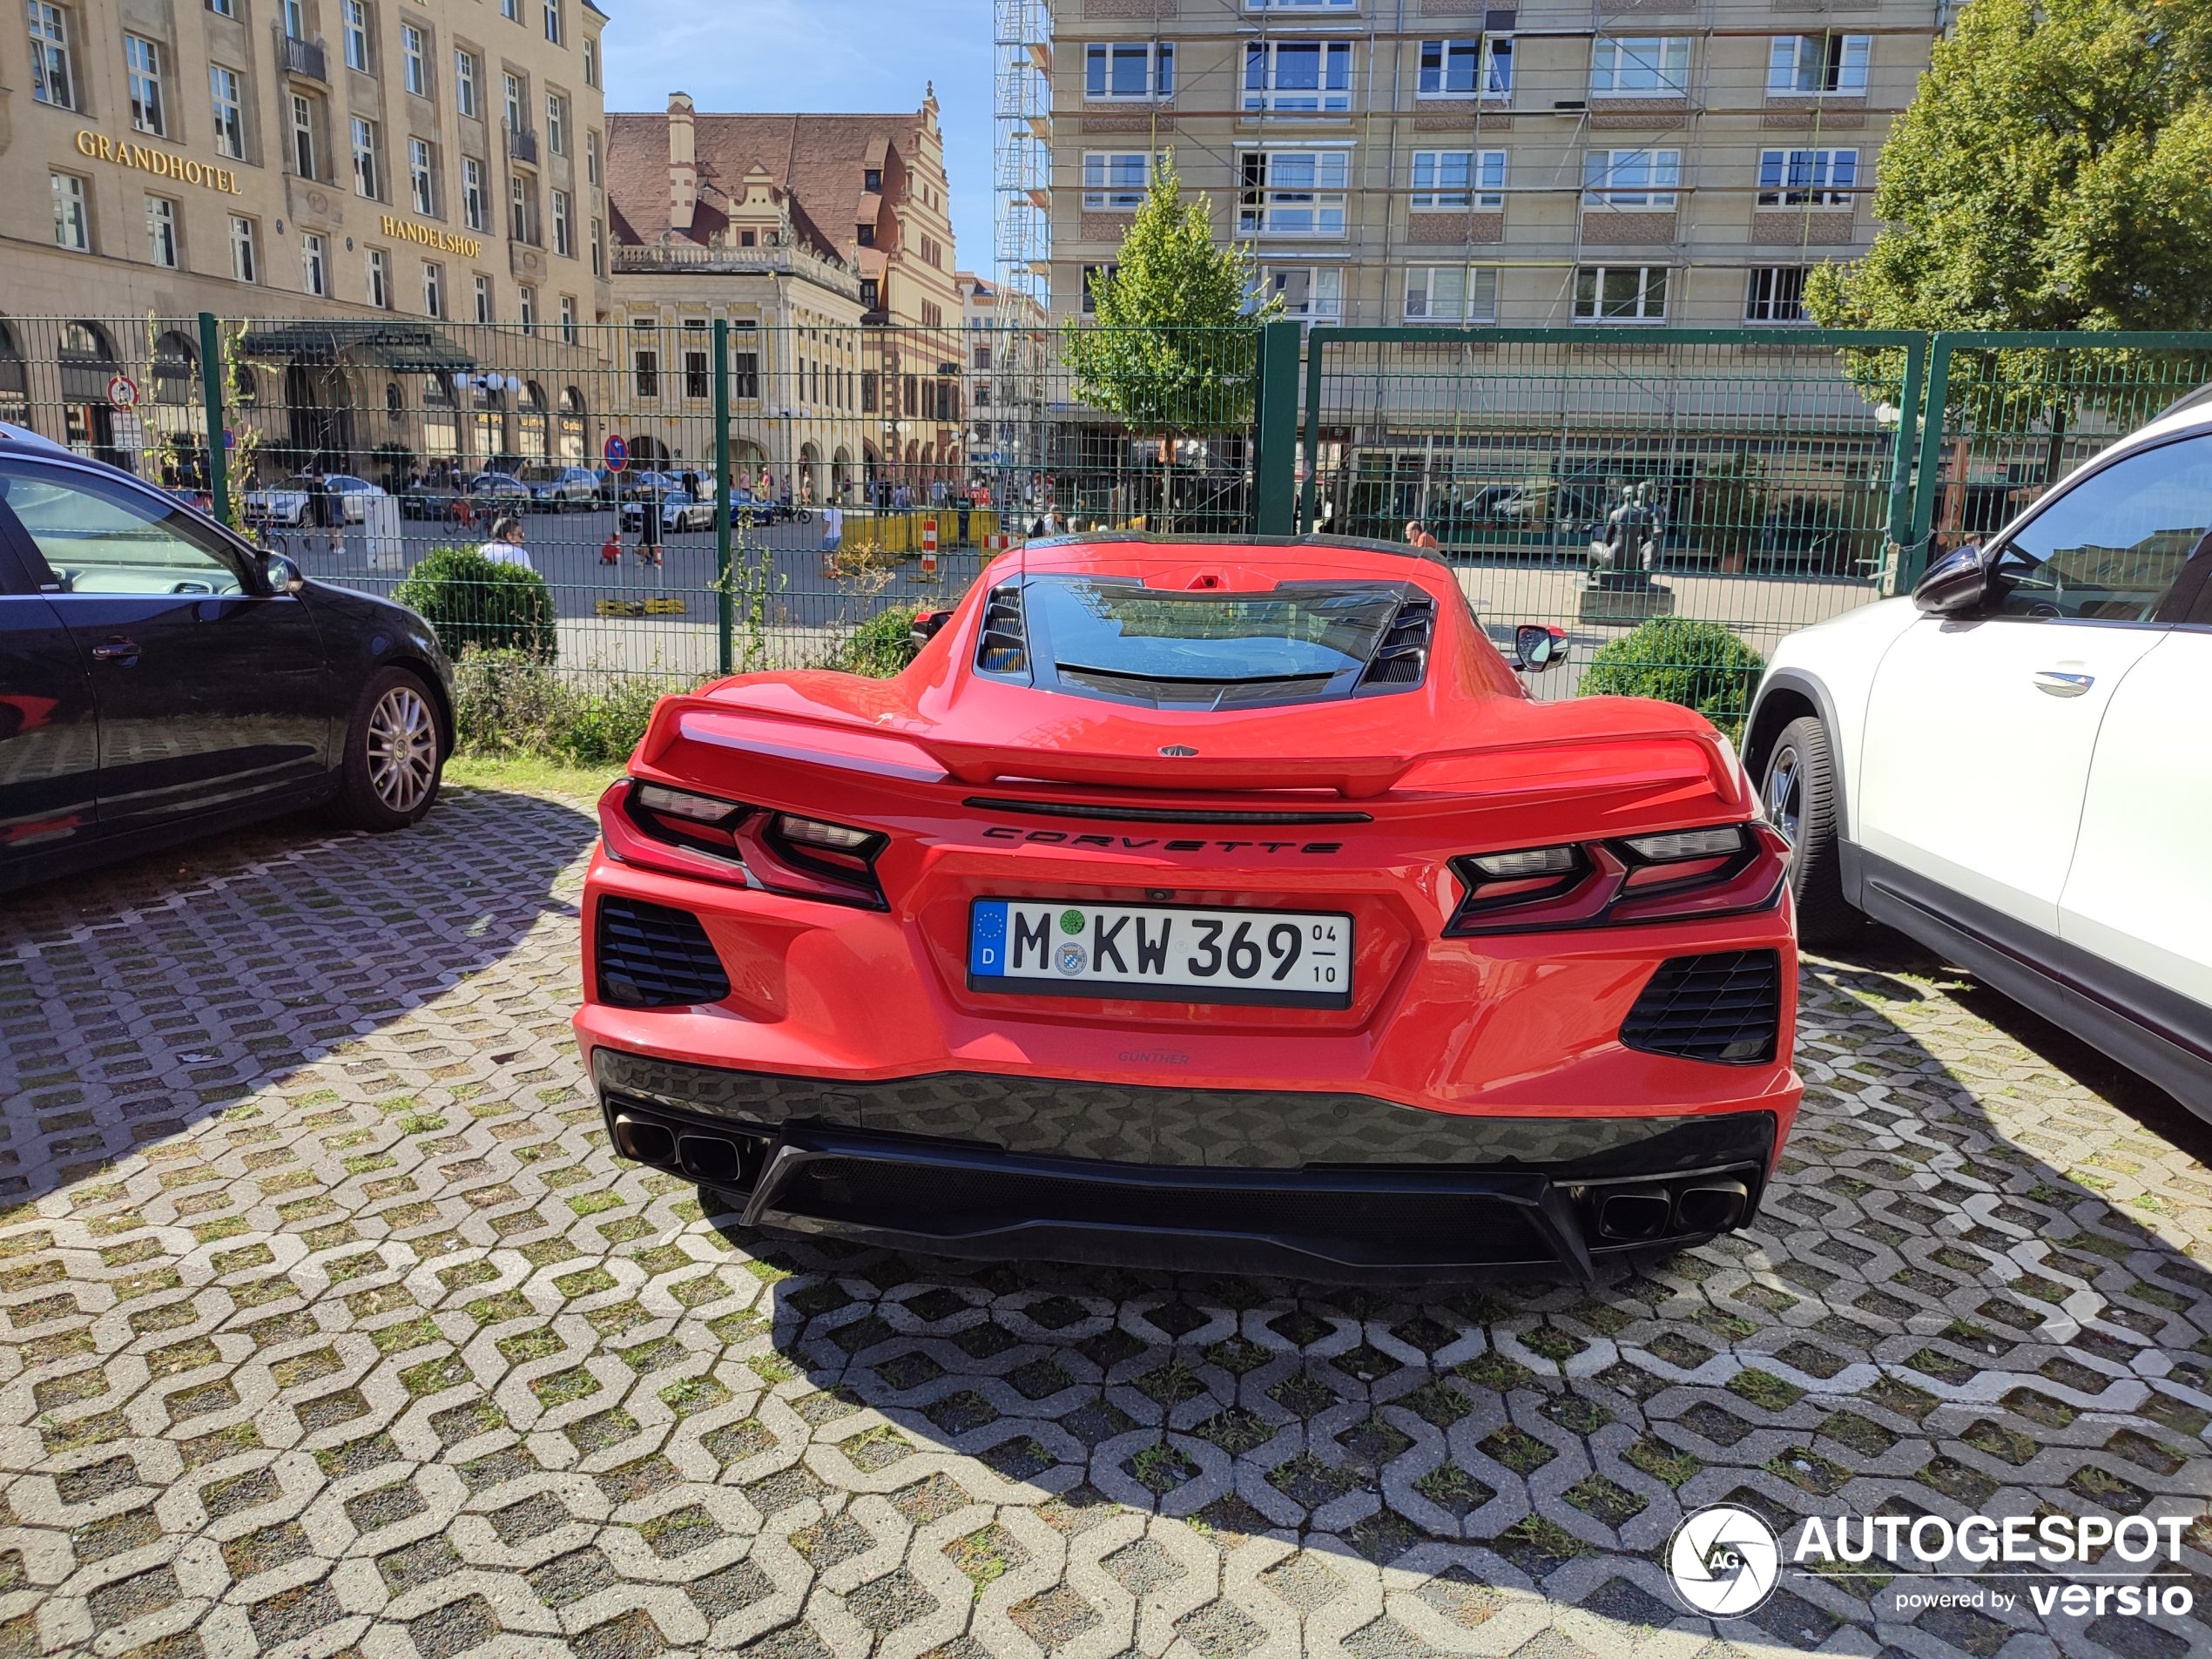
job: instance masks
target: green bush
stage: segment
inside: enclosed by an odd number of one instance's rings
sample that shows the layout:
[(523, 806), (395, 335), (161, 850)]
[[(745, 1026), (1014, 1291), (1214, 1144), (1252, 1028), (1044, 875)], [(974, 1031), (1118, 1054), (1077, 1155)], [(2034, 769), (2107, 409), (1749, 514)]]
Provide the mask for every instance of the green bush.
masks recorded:
[(1763, 657), (1720, 624), (1683, 617), (1662, 617), (1645, 622), (1629, 634), (1602, 646), (1580, 684), (1581, 693), (1650, 697), (1695, 709), (1731, 738), (1739, 732), (1751, 693), (1764, 666)]
[(475, 548), (443, 547), (432, 550), (410, 570), (393, 597), (426, 617), (448, 653), (457, 660), (469, 648), (515, 653), (536, 663), (554, 662), (557, 648), (554, 606), (545, 579), (533, 570), (489, 560)]
[(873, 678), (887, 678), (899, 672), (913, 660), (917, 651), (911, 637), (912, 624), (921, 608), (909, 605), (893, 605), (876, 614), (854, 631), (840, 646), (826, 666)]
[(455, 720), (459, 748), (480, 754), (527, 753), (584, 766), (620, 765), (634, 751), (661, 696), (691, 688), (684, 684), (644, 675), (610, 677), (596, 683), (571, 681), (523, 652), (469, 649), (459, 658), (455, 675)]

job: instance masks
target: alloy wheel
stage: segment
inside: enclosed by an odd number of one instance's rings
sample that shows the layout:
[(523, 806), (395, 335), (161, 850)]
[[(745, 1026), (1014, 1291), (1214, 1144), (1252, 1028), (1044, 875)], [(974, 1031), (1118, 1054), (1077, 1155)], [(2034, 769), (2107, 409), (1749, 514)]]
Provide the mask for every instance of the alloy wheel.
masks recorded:
[(1798, 757), (1794, 749), (1785, 748), (1777, 753), (1770, 765), (1763, 793), (1766, 816), (1794, 852), (1800, 836), (1803, 806), (1802, 779)]
[(438, 740), (435, 720), (425, 698), (411, 685), (395, 685), (378, 701), (369, 718), (367, 738), (369, 779), (379, 799), (390, 811), (404, 814), (414, 812), (424, 801), (435, 782)]

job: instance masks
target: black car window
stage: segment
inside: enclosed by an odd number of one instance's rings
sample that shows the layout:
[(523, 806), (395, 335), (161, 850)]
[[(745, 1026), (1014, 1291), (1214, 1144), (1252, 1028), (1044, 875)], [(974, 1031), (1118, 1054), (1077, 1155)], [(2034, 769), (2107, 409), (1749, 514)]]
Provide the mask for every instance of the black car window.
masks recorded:
[(2114, 462), (2054, 496), (2000, 548), (1998, 571), (2005, 584), (1997, 615), (2126, 621), (2162, 620), (2161, 605), (2212, 528), (2212, 434), (2156, 446)]
[(42, 558), (51, 572), (39, 579), (61, 592), (111, 594), (237, 594), (252, 590), (229, 550), (215, 536), (167, 498), (96, 474), (0, 459), (0, 481), (5, 487), (3, 511), (26, 547)]

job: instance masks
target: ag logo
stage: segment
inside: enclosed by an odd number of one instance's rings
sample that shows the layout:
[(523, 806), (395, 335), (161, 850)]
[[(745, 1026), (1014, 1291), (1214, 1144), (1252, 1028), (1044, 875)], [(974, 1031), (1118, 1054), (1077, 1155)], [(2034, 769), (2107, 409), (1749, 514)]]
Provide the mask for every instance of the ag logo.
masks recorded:
[(1063, 975), (1073, 977), (1082, 974), (1087, 964), (1087, 954), (1083, 946), (1076, 941), (1063, 942), (1058, 948), (1055, 958), (1055, 966)]
[(1737, 1505), (1718, 1504), (1699, 1509), (1683, 1521), (1668, 1544), (1665, 1562), (1678, 1596), (1692, 1612), (1718, 1618), (1738, 1618), (1758, 1608), (1772, 1593), (1778, 1580), (1780, 1549), (1775, 1533), (1757, 1514)]

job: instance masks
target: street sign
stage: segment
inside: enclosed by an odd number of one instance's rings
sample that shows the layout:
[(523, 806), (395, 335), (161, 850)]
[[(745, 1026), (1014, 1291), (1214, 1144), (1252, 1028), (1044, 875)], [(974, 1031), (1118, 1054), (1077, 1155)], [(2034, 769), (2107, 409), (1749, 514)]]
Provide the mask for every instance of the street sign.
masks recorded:
[(118, 373), (108, 381), (107, 393), (108, 400), (113, 408), (118, 411), (127, 411), (134, 409), (139, 402), (140, 394), (138, 385), (130, 376)]
[(223, 447), (226, 449), (236, 448), (237, 439), (235, 430), (231, 428), (225, 428), (223, 435)]
[(111, 442), (116, 448), (127, 452), (141, 452), (146, 448), (144, 421), (135, 411), (118, 410), (111, 419)]
[(619, 434), (610, 434), (605, 439), (603, 448), (603, 460), (609, 471), (619, 473), (625, 469), (629, 457), (628, 447), (624, 439)]

